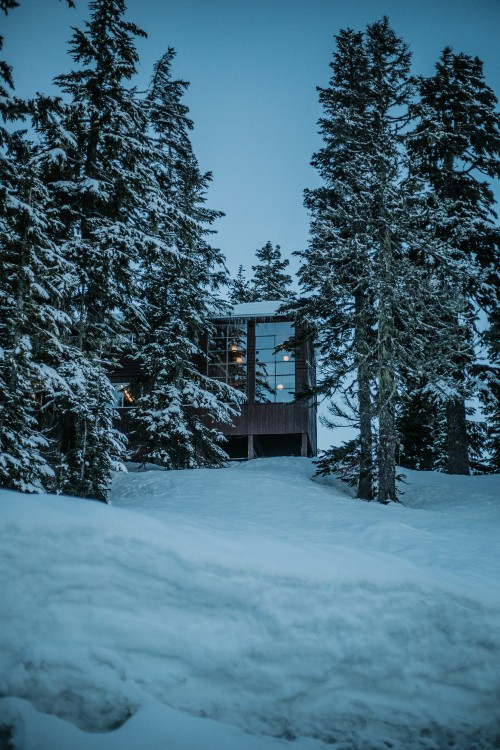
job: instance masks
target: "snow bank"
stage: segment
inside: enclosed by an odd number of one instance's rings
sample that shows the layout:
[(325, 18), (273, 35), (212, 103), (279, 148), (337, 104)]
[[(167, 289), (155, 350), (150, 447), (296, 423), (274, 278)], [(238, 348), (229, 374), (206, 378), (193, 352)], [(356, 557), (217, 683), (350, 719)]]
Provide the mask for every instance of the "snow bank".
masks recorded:
[(245, 303), (241, 303), (233, 305), (230, 314), (231, 317), (264, 317), (275, 316), (277, 312), (285, 303), (282, 301), (264, 301)]
[(309, 459), (264, 459), (219, 470), (132, 473), (115, 477), (112, 507), (76, 499), (0, 493), (0, 583), (2, 594), (0, 638), (0, 696), (0, 726), (16, 750), (48, 750), (90, 748), (197, 750), (264, 750), (290, 746), (291, 750), (378, 748), (494, 748), (500, 734), (500, 608), (498, 531), (500, 526), (499, 477), (457, 477), (409, 472), (403, 505), (386, 507), (354, 501), (332, 483), (312, 482)]

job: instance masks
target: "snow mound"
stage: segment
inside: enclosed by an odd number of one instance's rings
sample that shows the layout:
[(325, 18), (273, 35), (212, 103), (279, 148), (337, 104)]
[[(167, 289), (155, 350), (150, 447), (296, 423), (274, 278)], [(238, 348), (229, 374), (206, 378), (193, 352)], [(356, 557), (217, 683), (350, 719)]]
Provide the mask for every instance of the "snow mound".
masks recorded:
[(385, 507), (354, 500), (332, 483), (311, 481), (313, 470), (310, 459), (263, 459), (218, 470), (136, 472), (116, 475), (111, 506), (69, 498), (0, 492), (0, 583), (2, 594), (0, 650), (0, 738), (16, 750), (112, 749), (227, 750), (316, 750), (332, 746), (339, 750), (487, 749), (496, 747), (500, 736), (500, 598), (499, 577), (500, 477), (456, 477), (407, 471), (404, 504)]

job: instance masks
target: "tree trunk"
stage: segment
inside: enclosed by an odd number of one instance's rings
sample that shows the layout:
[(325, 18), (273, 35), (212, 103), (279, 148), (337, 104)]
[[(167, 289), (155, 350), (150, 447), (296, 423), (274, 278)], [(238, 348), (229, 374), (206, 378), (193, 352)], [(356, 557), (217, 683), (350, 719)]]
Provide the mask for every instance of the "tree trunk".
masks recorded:
[(447, 448), (447, 473), (454, 474), (468, 475), (470, 471), (468, 451), (468, 442), (465, 404), (462, 399), (453, 399), (446, 404), (447, 432), (448, 441)]
[(385, 504), (396, 500), (395, 466), (396, 460), (396, 445), (395, 406), (396, 393), (395, 356), (395, 330), (392, 306), (392, 299), (394, 276), (393, 248), (389, 230), (385, 228), (380, 245), (380, 295), (378, 313), (378, 371), (377, 375), (378, 393), (379, 440), (378, 451), (378, 502)]
[(358, 488), (357, 496), (361, 499), (366, 500), (373, 500), (373, 441), (371, 417), (371, 405), (370, 384), (366, 373), (359, 370), (358, 377), (360, 420), (360, 464)]
[(379, 397), (381, 404), (379, 410), (379, 433), (378, 456), (378, 492), (377, 501), (384, 504), (397, 500), (395, 476), (396, 450), (395, 409), (394, 400), (395, 386), (393, 373), (389, 367), (382, 371), (379, 380)]
[(368, 325), (365, 300), (362, 294), (357, 294), (355, 300), (357, 321), (356, 326), (357, 373), (360, 440), (360, 461), (357, 497), (364, 500), (373, 500), (373, 446), (372, 423), (372, 410), (368, 361), (367, 355), (368, 351), (367, 331)]

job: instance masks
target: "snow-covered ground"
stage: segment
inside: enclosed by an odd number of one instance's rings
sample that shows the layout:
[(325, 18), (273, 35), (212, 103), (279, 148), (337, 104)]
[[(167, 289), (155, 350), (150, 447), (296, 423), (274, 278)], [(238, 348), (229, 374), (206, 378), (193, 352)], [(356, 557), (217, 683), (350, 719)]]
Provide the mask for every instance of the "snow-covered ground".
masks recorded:
[(260, 459), (218, 470), (135, 472), (115, 477), (111, 506), (69, 498), (0, 492), (0, 747), (18, 750), (288, 750), (476, 750), (500, 747), (500, 477), (457, 477), (408, 471), (403, 504), (384, 507), (351, 499), (336, 482), (311, 481), (312, 465), (309, 459)]

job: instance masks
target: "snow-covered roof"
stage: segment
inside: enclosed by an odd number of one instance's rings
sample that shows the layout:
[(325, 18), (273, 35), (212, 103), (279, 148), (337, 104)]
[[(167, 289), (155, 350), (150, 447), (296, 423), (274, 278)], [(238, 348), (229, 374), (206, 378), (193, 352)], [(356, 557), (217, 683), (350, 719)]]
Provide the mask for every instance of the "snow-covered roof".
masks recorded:
[(278, 301), (264, 301), (245, 303), (236, 304), (232, 306), (232, 310), (229, 312), (228, 317), (267, 317), (276, 315), (279, 308), (285, 304), (284, 301)]

